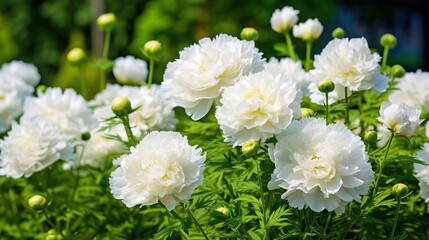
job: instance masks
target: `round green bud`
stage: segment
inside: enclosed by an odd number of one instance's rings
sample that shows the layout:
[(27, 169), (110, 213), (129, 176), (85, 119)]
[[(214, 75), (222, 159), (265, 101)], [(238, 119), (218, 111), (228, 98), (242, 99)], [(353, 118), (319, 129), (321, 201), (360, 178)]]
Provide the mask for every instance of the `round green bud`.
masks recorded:
[(34, 195), (28, 199), (28, 206), (34, 210), (39, 211), (44, 210), (47, 205), (47, 201), (45, 197), (40, 195)]
[(112, 112), (116, 115), (120, 117), (127, 116), (132, 110), (131, 103), (127, 97), (119, 96), (120, 97), (117, 97), (111, 102), (111, 106)]
[(113, 29), (115, 27), (116, 23), (116, 17), (114, 13), (106, 13), (99, 16), (96, 21), (99, 28), (100, 29), (104, 31), (108, 31)]
[(340, 39), (345, 37), (345, 33), (344, 29), (343, 29), (339, 27), (338, 27), (332, 31), (332, 36), (333, 38), (337, 38)]
[(402, 78), (406, 73), (405, 69), (400, 65), (396, 64), (397, 65), (392, 66), (390, 70), (391, 74), (394, 78)]
[(43, 93), (47, 90), (47, 86), (45, 85), (40, 85), (36, 87), (36, 93)]
[(318, 87), (319, 91), (324, 93), (328, 93), (333, 91), (335, 89), (335, 85), (333, 81), (329, 80), (321, 80), (323, 81), (319, 82)]
[(259, 143), (256, 141), (252, 139), (251, 139), (243, 143), (243, 144), (241, 149), (243, 154), (247, 157), (252, 157), (256, 155), (259, 149)]
[(377, 141), (378, 140), (377, 133), (376, 131), (369, 131), (365, 133), (364, 137), (364, 141), (370, 144), (375, 144)]
[(226, 216), (229, 216), (230, 214), (230, 209), (226, 207), (220, 207), (216, 209), (216, 211), (221, 213)]
[(394, 48), (397, 44), (397, 40), (395, 36), (389, 33), (387, 33), (383, 35), (382, 36), (380, 39), (380, 45), (386, 48), (390, 48), (388, 49)]
[(247, 28), (243, 28), (240, 34), (240, 36), (242, 40), (255, 41), (259, 38), (259, 34), (257, 30), (255, 28), (249, 27), (245, 27)]
[(59, 240), (63, 239), (61, 235), (62, 234), (57, 233), (54, 229), (50, 229), (47, 233), (45, 240)]
[(74, 48), (70, 50), (67, 55), (67, 59), (70, 63), (74, 64), (78, 64), (83, 63), (86, 58), (86, 55), (84, 51), (80, 48)]
[(145, 43), (142, 52), (143, 50), (144, 55), (150, 59), (154, 59), (157, 60), (160, 58), (161, 54), (161, 44), (159, 41), (155, 40), (152, 40)]
[(392, 188), (392, 194), (395, 198), (399, 200), (400, 199), (409, 193), (409, 189), (405, 184), (401, 183), (396, 183)]
[(301, 117), (303, 118), (307, 117), (311, 117), (315, 115), (313, 114), (315, 114), (313, 110), (309, 108), (300, 108), (301, 113)]
[(81, 139), (84, 141), (88, 141), (91, 137), (91, 133), (89, 132), (83, 132), (85, 133), (81, 134)]

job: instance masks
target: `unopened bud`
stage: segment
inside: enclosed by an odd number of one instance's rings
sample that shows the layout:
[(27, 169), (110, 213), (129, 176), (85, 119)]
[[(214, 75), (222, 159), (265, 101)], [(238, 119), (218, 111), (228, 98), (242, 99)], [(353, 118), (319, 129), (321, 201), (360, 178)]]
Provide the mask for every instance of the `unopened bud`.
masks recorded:
[(364, 137), (364, 141), (370, 144), (374, 144), (376, 143), (378, 139), (377, 138), (377, 132), (373, 131), (369, 131), (365, 133)]
[(384, 47), (385, 48), (390, 48), (388, 49), (394, 48), (397, 44), (397, 40), (395, 36), (389, 33), (385, 33), (380, 39), (380, 45)]
[(345, 37), (345, 33), (344, 29), (343, 29), (339, 27), (335, 29), (334, 29), (332, 33), (332, 37), (335, 38), (336, 38), (340, 39)]
[(70, 63), (74, 64), (78, 64), (82, 63), (86, 59), (86, 55), (84, 51), (80, 48), (73, 48), (73, 49), (69, 51), (67, 55), (67, 59)]
[(255, 41), (259, 38), (259, 34), (257, 30), (255, 28), (249, 27), (245, 27), (247, 28), (243, 28), (240, 34), (240, 36), (242, 40)]
[(116, 17), (114, 13), (106, 13), (99, 16), (96, 21), (97, 23), (97, 25), (101, 30), (106, 31), (112, 30), (115, 27), (116, 23)]
[(333, 81), (329, 80), (321, 80), (323, 81), (319, 82), (318, 87), (319, 91), (324, 93), (328, 93), (333, 91), (335, 89), (335, 85)]
[(34, 195), (28, 199), (28, 206), (34, 210), (39, 211), (43, 210), (47, 205), (47, 201), (45, 197), (40, 195)]
[(118, 116), (121, 117), (128, 115), (132, 110), (131, 103), (127, 97), (119, 96), (120, 97), (116, 97), (111, 103), (111, 108), (113, 113)]
[(409, 189), (405, 184), (401, 183), (396, 183), (392, 188), (392, 194), (395, 198), (399, 200), (400, 199), (408, 194), (409, 190)]
[(230, 214), (230, 209), (226, 207), (220, 207), (215, 210), (217, 211), (225, 215), (225, 216), (229, 216)]
[(257, 154), (257, 153), (259, 149), (259, 143), (256, 141), (252, 139), (251, 139), (243, 143), (243, 144), (241, 149), (243, 154), (247, 157), (252, 157)]
[(42, 84), (42, 85), (37, 86), (36, 88), (36, 92), (38, 95), (43, 93), (47, 90), (47, 86)]
[(301, 117), (303, 118), (307, 117), (311, 117), (314, 116), (314, 111), (312, 109), (308, 108), (300, 108), (301, 113)]
[(395, 78), (402, 78), (406, 73), (405, 69), (400, 65), (396, 64), (397, 65), (392, 66), (390, 71), (392, 76)]
[(91, 133), (89, 132), (83, 132), (85, 133), (81, 134), (81, 139), (84, 141), (88, 141), (91, 137)]
[(144, 55), (150, 59), (154, 59), (157, 60), (160, 58), (161, 54), (161, 44), (159, 41), (155, 40), (152, 40), (145, 43), (142, 52), (143, 50)]
[(59, 240), (63, 239), (61, 235), (62, 234), (57, 233), (54, 229), (52, 229), (48, 231), (46, 236), (45, 240)]

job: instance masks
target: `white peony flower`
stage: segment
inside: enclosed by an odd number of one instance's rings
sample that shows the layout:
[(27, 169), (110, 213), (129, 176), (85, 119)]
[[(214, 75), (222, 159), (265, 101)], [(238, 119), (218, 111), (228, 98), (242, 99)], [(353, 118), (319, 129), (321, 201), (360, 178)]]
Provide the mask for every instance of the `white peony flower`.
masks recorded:
[(12, 61), (12, 62), (4, 64), (0, 70), (1, 71), (14, 76), (20, 79), (26, 83), (27, 84), (34, 87), (38, 84), (39, 84), (41, 76), (40, 75), (37, 68), (32, 64), (30, 63), (26, 63), (22, 61), (18, 60), (17, 60)]
[(275, 163), (275, 168), (268, 185), (268, 189), (281, 188), (287, 190), (281, 197), (288, 200), (290, 206), (301, 209), (308, 205), (314, 212), (320, 212), (324, 209), (342, 214), (348, 202), (361, 200), (361, 195), (367, 193), (373, 179), (373, 172), (366, 153), (364, 144), (360, 138), (352, 133), (344, 124), (332, 124), (325, 126), (325, 119), (305, 118), (299, 121), (294, 121), (279, 138), (275, 146), (269, 148), (270, 159)]
[(426, 121), (425, 130), (425, 134), (428, 139), (429, 137), (429, 120), (427, 123)]
[(423, 120), (419, 119), (421, 111), (420, 109), (412, 107), (404, 103), (397, 104), (389, 102), (383, 102), (380, 109), (380, 117), (377, 118), (382, 124), (396, 134), (402, 136), (406, 137), (410, 137), (415, 134), (417, 130), (419, 125)]
[(10, 75), (0, 70), (0, 133), (5, 131), (9, 129), (12, 122), (22, 114), (24, 101), (26, 97), (31, 95), (33, 91), (33, 87), (26, 84), (21, 80), (12, 75)]
[[(424, 199), (425, 202), (429, 202), (429, 166), (416, 163), (414, 163), (414, 176), (418, 179), (419, 183), (420, 193), (421, 198)], [(429, 143), (424, 143), (423, 148), (417, 152), (417, 159), (424, 161), (427, 164), (429, 164)]]
[(29, 177), (34, 173), (42, 170), (60, 159), (66, 160), (70, 158), (73, 152), (73, 147), (58, 130), (50, 123), (40, 118), (34, 117), (34, 118), (21, 119), (19, 126), (15, 121), (12, 125), (12, 129), (8, 132), (8, 136), (4, 140), (0, 140), (0, 175), (2, 175), (14, 178), (19, 178), (23, 176)]
[(425, 72), (418, 70), (415, 72), (406, 73), (403, 78), (397, 79), (398, 83), (396, 86), (397, 90), (392, 91), (389, 96), (389, 101), (394, 103), (398, 103), (403, 102), (410, 106), (416, 107), (417, 108), (429, 110), (429, 72)]
[(163, 132), (153, 131), (144, 137), (142, 141), (135, 147), (131, 147), (131, 154), (125, 155), (114, 161), (120, 166), (111, 174), (110, 181), (111, 192), (116, 199), (122, 200), (127, 207), (132, 207), (136, 205), (152, 205), (159, 201), (166, 206), (169, 211), (173, 210), (177, 202), (181, 202), (190, 199), (191, 195), (196, 187), (202, 184), (205, 158), (201, 149), (188, 144), (187, 138), (182, 136), (176, 132)]
[(323, 26), (317, 18), (313, 19), (308, 19), (303, 23), (298, 23), (300, 24), (294, 26), (293, 29), (293, 33), (294, 37), (299, 38), (305, 41), (310, 41), (315, 40), (319, 38), (323, 30)]
[[(111, 110), (111, 103), (113, 99), (119, 96), (125, 96), (130, 100), (132, 108), (140, 107), (128, 116), (133, 133), (136, 137), (140, 137), (149, 131), (156, 130), (173, 130), (177, 122), (174, 113), (173, 108), (161, 94), (160, 91), (159, 85), (152, 84), (151, 88), (144, 86), (139, 87), (135, 86), (128, 86), (112, 85), (108, 84), (104, 90), (96, 95), (94, 101), (90, 104), (95, 106), (99, 105), (100, 107), (96, 108), (94, 112), (100, 119), (112, 117), (114, 114)], [(126, 139), (126, 134), (123, 126), (118, 126), (113, 131), (125, 139)]]
[(61, 133), (65, 135), (67, 139), (75, 142), (80, 140), (83, 133), (90, 132), (98, 126), (98, 121), (92, 113), (82, 96), (78, 95), (73, 89), (65, 89), (64, 92), (59, 88), (48, 88), (44, 93), (40, 93), (39, 97), (27, 97), (24, 103), (24, 113), (22, 118), (31, 118), (35, 116), (42, 118), (51, 124), (57, 127)]
[(273, 57), (269, 61), (269, 62), (264, 65), (264, 70), (274, 75), (283, 74), (285, 79), (296, 83), (297, 87), (300, 89), (304, 96), (309, 96), (308, 86), (310, 83), (310, 77), (308, 73), (302, 68), (302, 63), (299, 61), (294, 61), (290, 58), (283, 58), (279, 60)]
[(299, 11), (289, 6), (286, 6), (281, 9), (276, 9), (272, 15), (270, 20), (271, 26), (274, 31), (279, 33), (283, 33), (288, 31), (297, 23)]
[(293, 118), (298, 118), (301, 114), (300, 110), (301, 92), (296, 88), (296, 84), (290, 81), (286, 81), (283, 75), (273, 75), (269, 72), (263, 71), (258, 73), (243, 77), (233, 86), (225, 88), (225, 90), (220, 101), (223, 105), (217, 106), (216, 113), (216, 117), (224, 135), (225, 141), (231, 142), (233, 146), (241, 145), (249, 139), (260, 140), (264, 141), (269, 138), (284, 131), (291, 122)]
[(329, 79), (333, 81), (338, 89), (346, 87), (352, 91), (358, 91), (372, 89), (381, 92), (386, 89), (388, 80), (385, 75), (380, 74), (380, 68), (378, 63), (381, 58), (377, 53), (371, 53), (366, 40), (364, 37), (349, 39), (345, 38), (341, 39), (334, 39), (329, 42), (322, 51), (320, 55), (315, 55), (314, 65), (314, 69), (310, 72), (317, 82), (325, 79)]
[(142, 84), (146, 80), (148, 72), (147, 68), (147, 64), (144, 60), (138, 59), (134, 57), (129, 55), (130, 56), (116, 58), (114, 62), (113, 73), (116, 79), (119, 83), (126, 84), (137, 85)]
[(180, 58), (172, 62), (168, 63), (164, 76), (164, 80), (161, 85), (161, 89), (167, 97), (171, 99), (173, 106), (179, 106), (185, 108), (187, 114), (191, 116), (193, 120), (197, 120), (205, 116), (212, 106), (214, 101), (219, 99), (224, 87), (230, 86), (234, 85), (240, 76), (261, 71), (265, 60), (261, 59), (262, 55), (254, 45), (254, 41), (244, 41), (224, 34), (220, 34), (213, 39), (204, 38), (198, 43), (186, 48), (180, 52)]

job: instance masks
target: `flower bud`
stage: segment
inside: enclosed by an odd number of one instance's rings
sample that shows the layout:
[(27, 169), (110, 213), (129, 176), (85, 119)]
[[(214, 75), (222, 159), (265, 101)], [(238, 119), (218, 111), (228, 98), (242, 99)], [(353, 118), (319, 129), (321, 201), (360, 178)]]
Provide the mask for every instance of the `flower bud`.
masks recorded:
[(36, 93), (40, 94), (44, 93), (47, 89), (47, 86), (42, 84), (36, 87)]
[(81, 139), (84, 141), (88, 141), (91, 137), (91, 133), (89, 132), (83, 132), (85, 133), (81, 134)]
[(395, 36), (389, 33), (385, 33), (380, 39), (380, 45), (384, 47), (384, 48), (388, 48), (390, 49), (395, 47), (397, 43), (397, 40)]
[(144, 55), (150, 59), (153, 59), (158, 60), (161, 55), (161, 44), (159, 41), (155, 40), (150, 40), (152, 41), (149, 41), (144, 44), (143, 51)]
[(364, 141), (370, 144), (376, 144), (376, 143), (378, 139), (377, 138), (377, 132), (375, 131), (369, 131), (365, 133), (364, 137)]
[(226, 207), (220, 207), (216, 209), (216, 211), (221, 213), (225, 215), (225, 216), (229, 216), (230, 214), (230, 209)]
[(67, 60), (71, 63), (76, 65), (82, 63), (86, 59), (86, 55), (84, 51), (80, 48), (74, 48), (68, 52), (67, 56)]
[(405, 184), (401, 183), (396, 183), (392, 188), (392, 194), (395, 198), (399, 200), (400, 199), (409, 193), (409, 189)]
[(345, 37), (345, 33), (344, 29), (343, 29), (339, 27), (338, 27), (332, 31), (332, 36), (333, 38), (337, 38), (340, 39)]
[(106, 31), (112, 30), (115, 27), (116, 23), (116, 17), (114, 13), (106, 13), (99, 16), (96, 21), (97, 23), (97, 25), (101, 30)]
[(333, 81), (329, 80), (321, 80), (323, 81), (319, 82), (318, 87), (319, 91), (324, 93), (328, 93), (333, 91), (335, 89), (335, 85)]
[(406, 73), (405, 69), (400, 65), (396, 64), (397, 65), (392, 66), (390, 71), (392, 76), (395, 78), (402, 78)]
[(312, 109), (308, 108), (300, 108), (301, 113), (301, 117), (303, 118), (307, 117), (311, 117), (314, 116), (314, 111)]
[(243, 143), (243, 144), (241, 149), (243, 154), (247, 157), (252, 157), (257, 154), (257, 153), (259, 149), (259, 143), (256, 141), (252, 139), (251, 139)]
[(53, 229), (50, 229), (47, 233), (45, 240), (59, 240), (63, 239), (62, 236)]
[(28, 199), (28, 206), (34, 210), (39, 211), (43, 210), (47, 205), (47, 201), (45, 197), (40, 195), (34, 195)]
[(121, 117), (128, 115), (132, 110), (131, 104), (128, 98), (126, 97), (120, 96), (113, 99), (113, 101), (111, 103), (111, 108), (113, 113), (118, 116)]
[(249, 27), (245, 27), (247, 28), (243, 28), (240, 34), (240, 36), (242, 40), (255, 41), (259, 38), (259, 34), (257, 30), (255, 28)]

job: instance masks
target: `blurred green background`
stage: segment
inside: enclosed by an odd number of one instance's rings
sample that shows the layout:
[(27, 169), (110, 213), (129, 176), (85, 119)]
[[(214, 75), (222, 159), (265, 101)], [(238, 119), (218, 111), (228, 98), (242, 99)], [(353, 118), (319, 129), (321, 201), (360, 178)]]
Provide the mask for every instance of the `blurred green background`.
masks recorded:
[[(315, 44), (314, 53), (319, 53), (323, 47), (331, 38), (331, 31), (339, 26), (344, 28), (348, 37), (366, 37), (371, 48), (379, 48), (378, 39), (383, 33), (392, 32), (398, 39), (398, 47), (391, 51), (389, 62), (402, 64), (408, 70), (427, 69), (426, 48), (427, 32), (425, 28), (428, 14), (423, 5), (423, 0), (395, 1), (373, 1), (295, 0), (286, 1), (272, 0), (130, 0), (122, 1), (110, 0), (0, 0), (0, 64), (17, 59), (32, 63), (38, 68), (42, 76), (42, 83), (48, 85), (78, 88), (76, 70), (65, 61), (65, 56), (72, 47), (81, 47), (95, 59), (101, 56), (103, 35), (94, 24), (95, 19), (102, 13), (113, 12), (117, 15), (117, 25), (112, 34), (112, 42), (109, 57), (113, 59), (130, 54), (145, 59), (139, 50), (147, 40), (157, 39), (162, 43), (164, 55), (155, 68), (155, 82), (160, 82), (167, 63), (179, 57), (179, 51), (205, 37), (213, 37), (220, 33), (226, 33), (238, 37), (242, 28), (249, 26), (259, 29), (260, 37), (256, 45), (267, 59), (277, 54), (273, 47), (274, 43), (283, 41), (283, 37), (270, 29), (270, 18), (274, 10), (289, 5), (300, 11), (299, 23), (309, 18), (318, 18), (325, 27), (321, 37)], [(95, 68), (86, 70), (89, 79), (96, 79), (98, 72)], [(299, 55), (304, 56), (304, 44), (295, 38)]]

